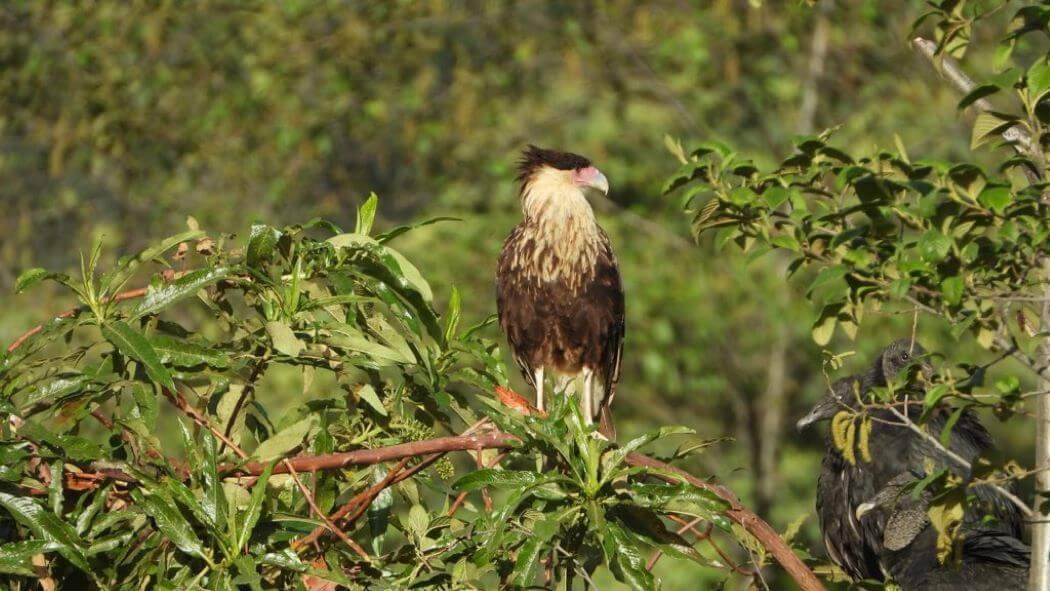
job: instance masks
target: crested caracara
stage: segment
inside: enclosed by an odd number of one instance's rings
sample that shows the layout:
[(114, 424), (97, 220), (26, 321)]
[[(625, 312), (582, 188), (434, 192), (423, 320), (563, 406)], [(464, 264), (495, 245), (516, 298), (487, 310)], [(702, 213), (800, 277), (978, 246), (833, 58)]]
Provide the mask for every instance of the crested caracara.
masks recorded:
[(502, 248), (497, 267), (497, 305), (500, 324), (526, 381), (535, 388), (537, 408), (544, 409), (544, 377), (549, 378), (564, 390), (582, 376), (581, 411), (587, 425), (599, 419), (599, 432), (612, 441), (616, 436), (609, 409), (618, 379), (624, 334), (624, 297), (618, 266), (607, 235), (598, 224), (584, 193), (593, 192), (608, 193), (608, 180), (587, 158), (574, 154), (529, 146), (519, 164), (520, 200), (525, 219), (515, 227)]

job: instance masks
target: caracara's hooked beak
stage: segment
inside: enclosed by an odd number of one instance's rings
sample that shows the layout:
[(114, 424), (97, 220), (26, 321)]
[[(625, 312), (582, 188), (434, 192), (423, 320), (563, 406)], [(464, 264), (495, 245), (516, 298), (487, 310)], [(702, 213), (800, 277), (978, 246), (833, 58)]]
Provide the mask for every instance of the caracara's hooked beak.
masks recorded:
[(584, 190), (591, 189), (601, 192), (604, 196), (608, 194), (609, 186), (607, 178), (595, 166), (588, 166), (573, 171), (573, 183), (577, 186)]

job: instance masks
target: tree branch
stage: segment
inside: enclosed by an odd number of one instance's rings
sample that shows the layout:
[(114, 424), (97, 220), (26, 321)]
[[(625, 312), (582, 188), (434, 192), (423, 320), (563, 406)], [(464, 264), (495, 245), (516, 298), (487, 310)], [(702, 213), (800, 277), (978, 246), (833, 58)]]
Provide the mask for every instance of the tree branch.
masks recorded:
[[(977, 88), (977, 84), (965, 73), (957, 62), (949, 56), (937, 53), (937, 44), (922, 37), (916, 37), (912, 41), (913, 46), (933, 65), (956, 90), (965, 95)], [(1014, 125), (1001, 132), (1002, 137), (1013, 146), (1018, 153), (1028, 158), (1033, 162), (1035, 170), (1025, 168), (1026, 172), (1033, 183), (1040, 181), (1046, 164), (1041, 148), (1024, 126)], [(981, 112), (994, 112), (994, 106), (985, 97), (974, 101), (973, 106)]]

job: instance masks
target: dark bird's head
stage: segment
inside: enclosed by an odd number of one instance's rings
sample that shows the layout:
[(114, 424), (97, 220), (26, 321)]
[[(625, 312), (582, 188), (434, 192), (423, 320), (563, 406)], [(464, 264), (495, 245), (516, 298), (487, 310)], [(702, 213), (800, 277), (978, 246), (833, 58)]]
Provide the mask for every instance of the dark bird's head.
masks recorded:
[(609, 189), (608, 180), (587, 158), (573, 153), (540, 148), (530, 144), (523, 153), (518, 169), (518, 178), (522, 183), (521, 192), (522, 206), (527, 218), (560, 214), (567, 215), (583, 213), (582, 209), (591, 210), (585, 199), (585, 193), (597, 192), (606, 195)]
[(843, 378), (832, 384), (829, 393), (814, 405), (810, 411), (795, 424), (799, 431), (817, 422), (830, 419), (840, 411), (858, 408), (868, 394), (867, 389), (873, 386), (886, 386), (902, 372), (913, 366), (928, 380), (932, 375), (932, 368), (926, 360), (927, 352), (920, 344), (910, 339), (898, 339), (882, 350), (863, 381), (855, 377)]
[(926, 358), (929, 354), (919, 343), (909, 338), (895, 340), (881, 352), (872, 368), (873, 386), (886, 386), (891, 382), (903, 371), (913, 366), (928, 380), (932, 375), (932, 368)]
[(860, 403), (860, 382), (854, 377), (846, 377), (838, 380), (832, 384), (828, 393), (811, 408), (809, 412), (796, 423), (796, 428), (801, 431), (815, 423), (830, 419), (835, 416), (838, 412), (858, 407)]

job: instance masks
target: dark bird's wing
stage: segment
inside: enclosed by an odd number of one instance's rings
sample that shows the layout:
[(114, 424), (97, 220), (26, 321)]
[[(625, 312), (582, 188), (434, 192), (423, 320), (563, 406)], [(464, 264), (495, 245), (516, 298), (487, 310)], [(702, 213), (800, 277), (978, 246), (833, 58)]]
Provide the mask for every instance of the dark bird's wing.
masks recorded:
[(601, 234), (602, 246), (596, 265), (594, 286), (592, 290), (593, 304), (602, 311), (598, 313), (598, 320), (603, 326), (602, 354), (599, 368), (601, 381), (604, 391), (599, 407), (599, 431), (612, 442), (616, 440), (616, 432), (611, 413), (611, 406), (620, 376), (625, 330), (625, 298), (618, 264), (604, 230)]
[(543, 337), (535, 331), (543, 327), (537, 327), (534, 321), (536, 314), (536, 295), (522, 279), (515, 269), (515, 259), (535, 247), (533, 241), (526, 236), (523, 226), (519, 224), (506, 239), (498, 260), (496, 277), (497, 309), (499, 324), (508, 340), (512, 355), (526, 382), (532, 387), (536, 387), (530, 353)]
[(1021, 541), (1009, 535), (993, 531), (972, 531), (967, 533), (962, 544), (962, 557), (960, 561), (941, 564), (937, 557), (937, 533), (934, 527), (926, 527), (918, 537), (904, 549), (896, 552), (888, 552), (884, 559), (888, 570), (896, 584), (904, 591), (1023, 591), (1027, 588), (1029, 549)]
[(880, 567), (879, 556), (882, 545), (882, 533), (885, 523), (885, 511), (878, 507), (860, 517), (857, 516), (856, 509), (873, 498), (878, 491), (871, 472), (850, 464), (834, 449), (834, 443), (828, 440), (828, 450), (823, 461), (821, 474), (818, 480), (816, 505), (825, 547), (830, 559), (854, 580), (883, 580), (884, 576)]

